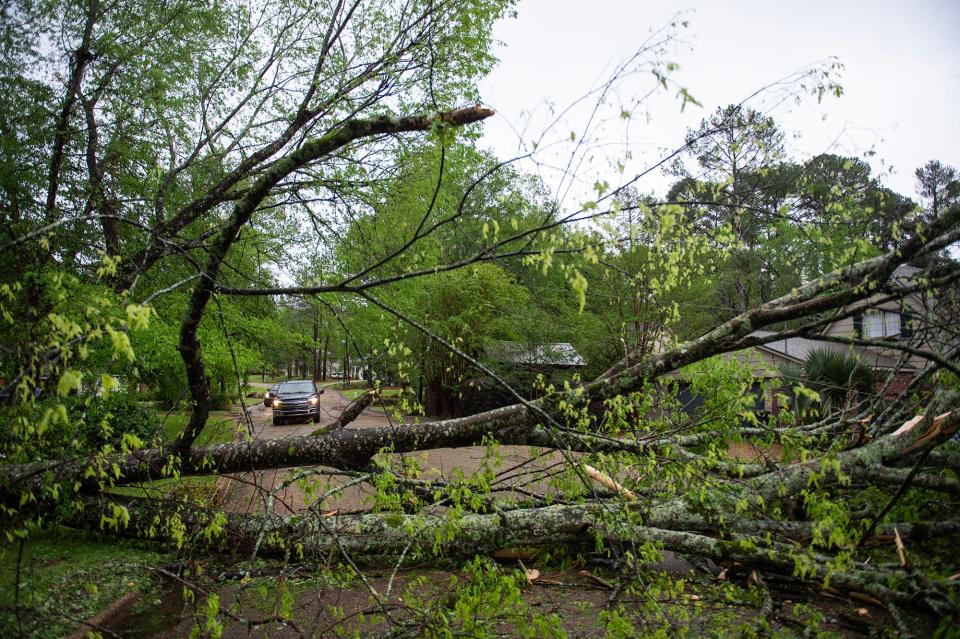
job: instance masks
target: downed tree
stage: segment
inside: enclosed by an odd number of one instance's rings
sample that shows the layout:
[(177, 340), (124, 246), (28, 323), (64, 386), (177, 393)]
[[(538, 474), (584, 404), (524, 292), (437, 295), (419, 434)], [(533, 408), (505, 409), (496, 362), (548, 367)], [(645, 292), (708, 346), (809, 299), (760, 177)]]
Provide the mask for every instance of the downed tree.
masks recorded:
[[(404, 562), (501, 555), (530, 557), (529, 549), (566, 547), (587, 553), (599, 550), (616, 557), (621, 570), (666, 551), (756, 573), (806, 581), (848, 597), (887, 607), (897, 618), (902, 608), (934, 620), (955, 618), (957, 607), (955, 582), (914, 565), (941, 554), (960, 534), (960, 514), (949, 504), (945, 514), (930, 506), (960, 494), (954, 438), (960, 429), (960, 393), (953, 384), (922, 382), (956, 365), (958, 352), (951, 337), (942, 353), (934, 354), (909, 388), (891, 400), (881, 397), (811, 419), (786, 413), (778, 419), (739, 421), (750, 412), (736, 408), (723, 419), (692, 420), (664, 405), (647, 412), (634, 412), (650, 394), (662, 392), (666, 374), (722, 354), (810, 332), (851, 313), (850, 306), (878, 296), (890, 300), (942, 291), (960, 277), (955, 265), (938, 266), (907, 282), (891, 277), (900, 264), (929, 255), (960, 239), (960, 209), (954, 209), (893, 252), (839, 269), (764, 305), (733, 318), (700, 337), (654, 355), (626, 357), (594, 381), (463, 418), (371, 428), (345, 428), (282, 439), (258, 439), (208, 446), (186, 445), (183, 437), (167, 447), (101, 452), (92, 456), (0, 466), (0, 493), (7, 517), (4, 528), (9, 536), (50, 521), (248, 557), (342, 559), (359, 572), (367, 562), (399, 568)], [(131, 498), (117, 493), (118, 488), (186, 476), (224, 475), (291, 468), (281, 487), (333, 476), (341, 483), (315, 486), (306, 504), (285, 504), (294, 515), (279, 517), (271, 508), (279, 489), (271, 491), (264, 514), (229, 512), (187, 500)], [(471, 476), (437, 476), (412, 470), (402, 459), (409, 452), (482, 445), (489, 450), (479, 470)], [(335, 506), (337, 494), (352, 485), (367, 485), (375, 496), (365, 512), (343, 513)], [(743, 440), (781, 452), (744, 461), (726, 455), (729, 443)], [(489, 451), (505, 445), (533, 447), (524, 461), (501, 469)], [(348, 406), (334, 424), (348, 426), (373, 399), (370, 392)], [(756, 330), (790, 321), (792, 328), (763, 334)], [(950, 335), (954, 322), (934, 327)], [(539, 451), (553, 451), (552, 462), (546, 463)]]
[[(697, 339), (633, 363), (629, 356), (591, 383), (541, 398), (459, 419), (365, 430), (338, 430), (325, 437), (306, 436), (281, 440), (264, 440), (207, 447), (185, 448), (181, 438), (169, 449), (154, 449), (45, 464), (4, 466), (0, 471), (0, 494), (6, 503), (37, 502), (47, 492), (99, 490), (121, 478), (123, 482), (136, 482), (176, 475), (191, 475), (268, 469), (310, 464), (350, 468), (364, 467), (379, 450), (389, 447), (396, 452), (479, 444), (488, 433), (495, 433), (502, 443), (550, 446), (585, 452), (624, 451), (639, 453), (665, 445), (684, 449), (683, 439), (626, 440), (599, 436), (593, 428), (571, 428), (562, 422), (564, 413), (576, 416), (578, 411), (638, 391), (661, 375), (716, 355), (780, 340), (788, 336), (805, 333), (826, 323), (821, 314), (833, 311), (831, 319), (841, 318), (844, 307), (875, 295), (878, 288), (891, 299), (937, 289), (960, 278), (960, 271), (954, 267), (907, 284), (888, 281), (897, 266), (912, 258), (929, 254), (960, 239), (960, 209), (954, 209), (930, 226), (929, 235), (911, 238), (897, 251), (839, 269), (784, 296), (731, 319)], [(814, 316), (798, 328), (756, 336), (753, 331), (787, 320), (801, 320)], [(888, 410), (869, 430), (879, 435), (890, 431), (900, 413)], [(734, 468), (738, 474), (756, 472), (755, 468), (719, 464), (721, 468)], [(347, 421), (352, 415), (345, 414), (337, 421)]]
[[(869, 480), (878, 469), (927, 453), (960, 430), (960, 413), (954, 412), (938, 416), (917, 416), (895, 433), (881, 436), (866, 445), (841, 452), (833, 457), (782, 465), (734, 485), (715, 484), (708, 489), (711, 499), (690, 500), (695, 484), (642, 496), (620, 490), (606, 498), (594, 498), (581, 503), (528, 506), (485, 503), (480, 512), (450, 513), (449, 508), (412, 514), (395, 512), (349, 515), (322, 512), (319, 502), (296, 516), (229, 515), (218, 524), (223, 533), (213, 544), (280, 557), (293, 551), (299, 556), (325, 557), (333, 550), (356, 560), (402, 556), (414, 548), (417, 556), (468, 557), (477, 553), (491, 554), (512, 547), (607, 544), (649, 544), (659, 549), (731, 563), (737, 562), (775, 573), (794, 576), (799, 562), (804, 567), (800, 576), (850, 592), (868, 594), (879, 602), (918, 607), (935, 616), (946, 616), (954, 610), (948, 582), (937, 583), (917, 574), (904, 574), (894, 587), (889, 584), (890, 569), (853, 560), (852, 556), (838, 565), (835, 553), (847, 544), (824, 543), (822, 523), (808, 519), (798, 501), (805, 488), (815, 483), (822, 493)], [(171, 520), (199, 534), (220, 516), (218, 512), (177, 503), (145, 503), (140, 500), (120, 500), (130, 515), (131, 524), (119, 533), (149, 538)], [(912, 522), (884, 523), (882, 531), (896, 535), (898, 553), (902, 553), (901, 536), (914, 542), (960, 533), (960, 522)], [(76, 522), (99, 525), (104, 517), (115, 517), (117, 501), (103, 498), (88, 503)], [(398, 485), (424, 489), (425, 495), (449, 496), (450, 485), (420, 482), (397, 476)], [(859, 542), (873, 536), (877, 513), (866, 513), (860, 520), (872, 523)], [(957, 392), (938, 399), (939, 405), (958, 405)], [(752, 517), (730, 517), (741, 502)], [(794, 513), (798, 516), (777, 516), (773, 513)]]
[[(784, 332), (758, 337), (752, 331), (782, 319), (803, 320), (809, 311), (842, 313), (845, 306), (881, 291), (894, 297), (957, 278), (957, 271), (937, 272), (917, 285), (889, 284), (885, 279), (906, 257), (944, 246), (957, 237), (956, 212), (940, 223), (938, 236), (907, 242), (902, 250), (834, 272), (781, 299), (733, 319), (699, 339), (635, 362), (626, 359), (589, 385), (460, 419), (379, 428), (337, 429), (327, 434), (196, 447), (141, 450), (52, 463), (3, 466), (2, 494), (10, 510), (21, 520), (73, 493), (67, 516), (74, 525), (112, 526), (118, 534), (162, 539), (176, 530), (199, 543), (212, 525), (218, 530), (212, 545), (268, 555), (329, 555), (332, 551), (349, 558), (470, 556), (519, 546), (594, 545), (623, 549), (637, 544), (815, 581), (889, 605), (916, 608), (934, 616), (949, 616), (955, 609), (951, 583), (904, 571), (904, 565), (869, 564), (869, 553), (884, 534), (897, 541), (886, 545), (903, 557), (904, 543), (934, 542), (958, 535), (960, 522), (889, 520), (896, 500), (909, 490), (956, 496), (958, 479), (942, 472), (956, 453), (941, 449), (960, 431), (960, 392), (935, 386), (920, 397), (923, 412), (912, 416), (902, 396), (881, 410), (876, 401), (856, 415), (840, 413), (808, 424), (761, 424), (722, 428), (689, 426), (674, 432), (632, 430), (632, 436), (600, 427), (610, 417), (612, 402), (647, 388), (657, 376), (716, 354), (782, 338)], [(326, 512), (322, 496), (295, 516), (227, 514), (189, 503), (139, 500), (110, 495), (113, 487), (166, 477), (314, 466), (326, 467), (368, 485), (385, 476), (406, 500), (388, 511), (348, 515)], [(508, 481), (502, 471), (482, 489), (470, 479), (421, 479), (384, 459), (392, 454), (491, 443), (491, 435), (497, 443), (564, 451), (592, 461), (588, 466), (566, 456), (561, 468), (572, 483), (559, 492)], [(800, 457), (748, 464), (725, 457), (715, 444), (734, 438), (800, 446)], [(881, 506), (860, 499), (865, 486), (872, 486), (887, 501)], [(785, 334), (797, 334), (823, 322), (819, 314)], [(348, 423), (358, 411), (352, 403), (340, 420)], [(463, 500), (463, 489), (477, 493), (468, 506)], [(592, 404), (606, 407), (601, 416), (589, 412)], [(866, 430), (868, 437), (854, 436), (855, 427)]]
[[(218, 553), (249, 568), (262, 556), (283, 565), (301, 556), (325, 567), (341, 561), (362, 578), (364, 561), (398, 568), (410, 559), (434, 563), (480, 554), (528, 560), (530, 547), (609, 558), (625, 582), (663, 550), (712, 560), (727, 570), (739, 563), (759, 588), (766, 573), (834, 589), (898, 610), (901, 606), (957, 628), (956, 543), (960, 534), (960, 455), (954, 440), (960, 426), (958, 320), (952, 309), (960, 268), (943, 254), (960, 240), (960, 207), (945, 207), (929, 224), (890, 234), (893, 251), (858, 261), (845, 252), (838, 268), (661, 352), (628, 352), (596, 379), (528, 397), (465, 349), (374, 295), (377, 289), (487, 263), (552, 258), (559, 251), (591, 253), (589, 244), (537, 245), (561, 224), (589, 221), (624, 190), (603, 193), (592, 207), (564, 217), (552, 209), (530, 228), (496, 229), (485, 244), (465, 244), (435, 264), (406, 259), (465, 219), (468, 195), (502, 166), (482, 167), (457, 202), (436, 210), (452, 131), (491, 118), (493, 110), (473, 104), (472, 84), (444, 76), (448, 61), (472, 78), (485, 64), (460, 59), (465, 45), (485, 58), (490, 26), (506, 3), (403, 2), (386, 11), (374, 2), (366, 17), (360, 3), (306, 4), (300, 13), (273, 7), (264, 14), (264, 67), (256, 73), (238, 45), (224, 46), (223, 71), (204, 72), (197, 95), (153, 105), (141, 121), (133, 108), (114, 113), (98, 102), (105, 96), (124, 106), (130, 96), (109, 92), (139, 51), (116, 55), (96, 41), (109, 11), (94, 1), (85, 8), (84, 33), (69, 56), (68, 90), (57, 110), (42, 211), (31, 213), (10, 196), (9, 237), (0, 249), (16, 278), (0, 287), (0, 317), (17, 343), (0, 345), (0, 358), (10, 375), (0, 393), (8, 408), (0, 467), (1, 526), (10, 545), (53, 523), (154, 540), (171, 547)], [(348, 427), (374, 398), (370, 393), (353, 402), (322, 434), (197, 445), (211, 413), (210, 342), (201, 338), (204, 322), (218, 321), (239, 387), (243, 384), (222, 302), (266, 297), (343, 295), (365, 309), (377, 309), (504, 388), (513, 404), (457, 419), (357, 429)], [(863, 303), (900, 305), (912, 296), (940, 301), (917, 310), (912, 331), (930, 341), (830, 337), (847, 346), (882, 348), (895, 365), (875, 394), (814, 415), (789, 407), (777, 416), (760, 414), (749, 403), (752, 383), (732, 383), (723, 404), (704, 417), (685, 415), (676, 397), (678, 376), (697, 375), (716, 357), (794, 337), (811, 337), (832, 323), (852, 318)], [(343, 271), (317, 266), (299, 286), (274, 286), (244, 244), (277, 209), (296, 208), (325, 241), (355, 215), (344, 195), (355, 185), (406, 178), (390, 164), (368, 172), (357, 168), (406, 144), (413, 135), (432, 140), (440, 162), (435, 185), (412, 198), (423, 214), (359, 267)], [(128, 334), (151, 323), (151, 301), (182, 294), (174, 348), (182, 361), (190, 417), (172, 440), (142, 439), (126, 431), (93, 451), (58, 442), (49, 456), (42, 444), (69, 421), (66, 402), (82, 390), (92, 397), (120, 391), (112, 372), (118, 361), (137, 366)], [(186, 477), (220, 476), (236, 482), (273, 470), (260, 513), (238, 512), (175, 490), (163, 498), (132, 497), (157, 480), (179, 486)], [(412, 453), (462, 447), (483, 449), (478, 470), (469, 474), (418, 467)], [(113, 157), (140, 131), (126, 131), (127, 117), (151, 135), (129, 166)], [(358, 485), (370, 491), (370, 501), (355, 513), (340, 509), (337, 496)], [(496, 192), (458, 232), (487, 236), (486, 210), (500, 203)], [(273, 508), (283, 489), (303, 482), (305, 502), (284, 504), (293, 515), (279, 516)], [(890, 390), (910, 357), (924, 363), (907, 385)], [(57, 302), (79, 290), (74, 321), (54, 312)], [(330, 193), (329, 205), (350, 214), (323, 219), (310, 206)], [(94, 336), (110, 344), (96, 363), (83, 368)], [(154, 123), (175, 101), (185, 105), (173, 127)], [(384, 191), (353, 191), (364, 207), (377, 208)], [(761, 453), (743, 461), (729, 454), (732, 444), (746, 444)], [(255, 77), (244, 96), (219, 79)], [(520, 460), (505, 464), (498, 456), (504, 447), (521, 447)], [(390, 14), (393, 28), (371, 36), (366, 30)], [(103, 129), (114, 132), (118, 150), (102, 151)], [(83, 233), (98, 222), (103, 227), (103, 246)], [(66, 271), (92, 287), (65, 289)], [(157, 17), (157, 27), (180, 19), (175, 8)], [(910, 263), (924, 267), (907, 280), (895, 274)], [(297, 59), (295, 69), (280, 73), (285, 54)], [(169, 264), (174, 275), (143, 285)], [(816, 392), (802, 388), (794, 390), (814, 404)], [(228, 41), (248, 41), (223, 26)], [(582, 273), (569, 272), (583, 296)], [(68, 158), (85, 157), (86, 173)], [(181, 68), (194, 69), (192, 48)], [(92, 387), (79, 368), (96, 372)], [(301, 44), (301, 30), (320, 29)], [(227, 111), (207, 113), (211, 101)], [(54, 222), (58, 210), (74, 215)], [(36, 403), (46, 393), (52, 406)]]

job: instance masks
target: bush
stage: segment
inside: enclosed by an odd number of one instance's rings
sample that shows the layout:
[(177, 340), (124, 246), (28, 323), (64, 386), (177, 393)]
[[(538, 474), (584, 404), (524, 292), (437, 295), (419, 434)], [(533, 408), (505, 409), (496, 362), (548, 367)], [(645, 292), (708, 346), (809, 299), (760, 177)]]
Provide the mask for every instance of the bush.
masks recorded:
[[(811, 351), (801, 365), (785, 364), (780, 367), (787, 395), (791, 398), (791, 405), (809, 420), (828, 415), (833, 412), (846, 410), (855, 404), (870, 399), (875, 391), (878, 380), (877, 374), (854, 354), (822, 348)], [(799, 394), (794, 390), (799, 385), (815, 391), (819, 398), (819, 403), (813, 402), (809, 396)]]
[[(0, 430), (0, 455), (16, 461), (25, 462), (93, 452), (107, 445), (119, 449), (125, 434), (135, 435), (145, 446), (153, 443), (162, 433), (160, 420), (152, 408), (145, 405), (129, 394), (117, 392), (106, 398), (101, 397), (73, 395), (63, 399), (45, 396), (34, 404), (0, 407), (0, 419), (11, 427)], [(24, 424), (38, 424), (45, 428), (42, 438), (36, 438), (36, 431), (24, 430)]]
[(107, 444), (115, 447), (119, 446), (124, 434), (134, 435), (146, 445), (161, 433), (160, 421), (153, 411), (147, 409), (131, 395), (123, 393), (114, 393), (107, 397), (94, 397), (76, 404), (71, 412), (76, 411), (82, 420), (79, 434), (82, 447), (91, 450), (98, 449)]

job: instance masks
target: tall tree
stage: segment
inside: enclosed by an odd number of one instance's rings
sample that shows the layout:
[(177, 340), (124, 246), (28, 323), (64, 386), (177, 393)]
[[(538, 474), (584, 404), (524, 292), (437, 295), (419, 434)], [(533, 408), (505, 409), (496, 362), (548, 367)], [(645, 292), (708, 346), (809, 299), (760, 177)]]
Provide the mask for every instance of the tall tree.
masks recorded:
[(688, 132), (686, 140), (690, 155), (696, 159), (700, 171), (695, 176), (680, 168), (681, 179), (673, 188), (667, 198), (687, 203), (689, 214), (729, 252), (730, 268), (721, 272), (716, 285), (731, 288), (730, 295), (721, 296), (731, 304), (731, 312), (742, 312), (755, 303), (769, 298), (770, 292), (764, 278), (765, 265), (756, 249), (767, 236), (778, 206), (767, 201), (778, 185), (768, 174), (784, 157), (783, 134), (772, 119), (752, 109), (735, 104), (720, 109), (710, 118), (703, 121), (698, 129)]
[(928, 212), (930, 216), (936, 217), (947, 207), (953, 206), (960, 198), (960, 181), (957, 176), (957, 170), (953, 167), (943, 164), (938, 160), (931, 160), (915, 171), (919, 194), (929, 201)]

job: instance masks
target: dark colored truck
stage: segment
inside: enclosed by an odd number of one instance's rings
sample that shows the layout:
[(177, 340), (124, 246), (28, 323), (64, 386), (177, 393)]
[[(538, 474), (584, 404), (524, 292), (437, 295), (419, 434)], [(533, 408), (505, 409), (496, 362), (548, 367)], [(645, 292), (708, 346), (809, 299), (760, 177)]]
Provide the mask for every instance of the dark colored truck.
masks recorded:
[(269, 391), (265, 403), (272, 408), (273, 424), (278, 425), (288, 422), (303, 422), (311, 419), (315, 423), (320, 422), (319, 401), (319, 396), (324, 390), (318, 390), (314, 382), (309, 380), (297, 380), (281, 382)]

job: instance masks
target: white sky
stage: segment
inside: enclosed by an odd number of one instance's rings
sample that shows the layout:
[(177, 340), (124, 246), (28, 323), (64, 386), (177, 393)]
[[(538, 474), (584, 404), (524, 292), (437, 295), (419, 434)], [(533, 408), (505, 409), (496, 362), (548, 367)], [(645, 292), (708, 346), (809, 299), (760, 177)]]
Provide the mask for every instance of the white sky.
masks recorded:
[[(589, 197), (589, 186), (603, 178), (615, 186), (620, 180), (610, 162), (632, 152), (625, 175), (635, 173), (661, 154), (661, 149), (681, 145), (684, 133), (720, 106), (741, 101), (758, 89), (813, 63), (835, 56), (845, 67), (840, 76), (845, 95), (795, 104), (767, 96), (748, 104), (773, 115), (787, 132), (799, 134), (787, 140), (792, 155), (801, 159), (824, 151), (861, 156), (872, 149), (877, 153), (869, 159), (889, 187), (915, 198), (914, 169), (932, 158), (960, 168), (960, 0), (890, 0), (724, 1), (692, 0), (684, 4), (659, 0), (629, 1), (520, 0), (517, 18), (502, 21), (495, 29), (500, 64), (481, 85), (481, 97), (499, 113), (487, 123), (481, 144), (493, 149), (503, 160), (516, 154), (518, 137), (513, 130), (528, 126), (527, 140), (547, 122), (546, 101), (562, 109), (610, 74), (613, 65), (633, 53), (653, 29), (663, 26), (681, 9), (690, 26), (683, 31), (684, 42), (673, 48), (666, 58), (681, 65), (673, 78), (704, 105), (688, 105), (682, 114), (676, 86), (660, 94), (647, 104), (650, 120), (634, 117), (627, 130), (617, 116), (624, 105), (650, 85), (648, 73), (626, 80), (603, 111), (612, 118), (595, 132), (593, 141), (602, 143), (578, 169), (579, 180), (564, 203), (570, 209)], [(545, 141), (562, 141), (562, 146), (538, 151), (540, 162), (564, 167), (571, 151), (570, 132), (581, 134), (589, 110), (576, 108)], [(662, 194), (670, 179), (657, 171), (638, 184), (640, 190)], [(541, 164), (540, 172), (555, 191), (563, 193), (558, 173)]]

